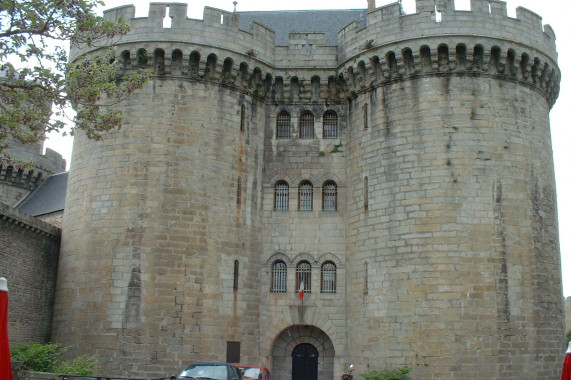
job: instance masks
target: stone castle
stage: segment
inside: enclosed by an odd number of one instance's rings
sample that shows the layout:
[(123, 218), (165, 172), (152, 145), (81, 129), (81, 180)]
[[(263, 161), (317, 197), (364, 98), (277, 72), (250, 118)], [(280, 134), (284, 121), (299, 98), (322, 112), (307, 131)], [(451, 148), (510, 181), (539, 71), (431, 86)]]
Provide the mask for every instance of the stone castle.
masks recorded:
[[(151, 3), (148, 17), (136, 18), (133, 5), (107, 10), (104, 18), (129, 20), (133, 29), (115, 43), (123, 72), (144, 68), (154, 71), (150, 83), (118, 107), (124, 113), (124, 127), (95, 143), (79, 133), (75, 139), (63, 220), (51, 339), (71, 347), (72, 354), (96, 354), (107, 374), (154, 377), (175, 373), (191, 361), (220, 361), (269, 366), (277, 379), (335, 379), (352, 362), (360, 373), (383, 368), (411, 367), (410, 379), (557, 379), (565, 351), (563, 306), (554, 174), (548, 114), (558, 95), (560, 75), (553, 31), (534, 12), (518, 7), (516, 19), (508, 17), (504, 1), (471, 0), (471, 11), (455, 11), (453, 0), (416, 0), (416, 14), (404, 14), (399, 3), (377, 8), (372, 0), (363, 10), (231, 12), (205, 7), (203, 20), (188, 19), (185, 3)], [(94, 48), (72, 49), (73, 62), (99, 50)], [(305, 295), (300, 301), (297, 293), (303, 283)]]

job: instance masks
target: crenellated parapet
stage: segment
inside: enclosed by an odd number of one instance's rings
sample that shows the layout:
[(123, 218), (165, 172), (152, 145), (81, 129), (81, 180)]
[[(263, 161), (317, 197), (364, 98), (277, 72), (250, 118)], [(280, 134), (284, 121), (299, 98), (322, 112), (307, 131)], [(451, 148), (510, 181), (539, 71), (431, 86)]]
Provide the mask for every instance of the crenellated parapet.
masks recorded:
[[(338, 46), (327, 46), (324, 33), (290, 33), (288, 46), (276, 46), (276, 33), (268, 27), (254, 21), (250, 23), (248, 32), (239, 28), (240, 14), (208, 7), (204, 9), (203, 20), (188, 19), (186, 3), (151, 3), (148, 17), (135, 17), (135, 8), (131, 5), (107, 10), (103, 16), (109, 20), (126, 19), (132, 26), (130, 32), (116, 41), (116, 53), (124, 71), (142, 68), (149, 69), (156, 75), (208, 81), (235, 88), (244, 93), (275, 102), (335, 102), (352, 97), (370, 87), (397, 80), (405, 80), (424, 75), (481, 75), (517, 82), (534, 88), (545, 97), (551, 107), (559, 94), (560, 72), (558, 68), (554, 32), (548, 25), (542, 26), (541, 17), (519, 6), (516, 18), (508, 17), (505, 1), (471, 0), (471, 11), (455, 10), (453, 0), (417, 0), (415, 14), (404, 14), (398, 2), (368, 11), (366, 19), (349, 23), (338, 32)], [(88, 53), (89, 49), (72, 48), (71, 60)]]
[(517, 7), (516, 18), (508, 17), (505, 1), (487, 0), (471, 0), (471, 10), (454, 10), (454, 0), (416, 0), (416, 14), (404, 14), (399, 3), (396, 2), (376, 9), (367, 13), (365, 26), (356, 21), (347, 25), (338, 32), (339, 63), (341, 63), (362, 52), (365, 44), (372, 46), (382, 46), (420, 39), (424, 40), (432, 37), (455, 36), (479, 36), (500, 41), (515, 41), (532, 51), (540, 51), (551, 61), (557, 61), (554, 32), (549, 25), (542, 26), (542, 17), (522, 7)]
[[(249, 32), (238, 29), (239, 14), (208, 7), (204, 7), (203, 20), (191, 19), (187, 17), (187, 4), (175, 3), (151, 3), (148, 17), (135, 18), (135, 7), (131, 5), (110, 9), (104, 12), (104, 18), (108, 20), (117, 20), (121, 18), (130, 24), (131, 28), (128, 34), (112, 42), (118, 46), (127, 45), (147, 45), (156, 41), (165, 44), (178, 44), (182, 43), (195, 46), (195, 49), (202, 46), (211, 47), (246, 56), (255, 55), (260, 62), (272, 62), (274, 58), (275, 34), (270, 28), (252, 22)], [(70, 51), (70, 61), (74, 60), (79, 56), (97, 48), (75, 48)]]
[(549, 25), (542, 26), (541, 17), (522, 7), (517, 8), (517, 18), (508, 18), (505, 1), (472, 0), (470, 11), (455, 11), (453, 0), (416, 0), (417, 13), (405, 15), (398, 2), (375, 9), (367, 14), (366, 27), (356, 22), (347, 25), (338, 34), (339, 69), (341, 86), (347, 98), (376, 83), (387, 81), (403, 80), (421, 75), (482, 75), (516, 82), (536, 88), (552, 107), (559, 93), (560, 74), (555, 47), (555, 34)]
[(0, 182), (4, 182), (9, 184), (13, 186), (17, 186), (22, 187), (28, 189), (33, 189), (39, 185), (44, 178), (44, 173), (40, 170), (16, 168), (12, 166), (5, 166), (0, 165)]

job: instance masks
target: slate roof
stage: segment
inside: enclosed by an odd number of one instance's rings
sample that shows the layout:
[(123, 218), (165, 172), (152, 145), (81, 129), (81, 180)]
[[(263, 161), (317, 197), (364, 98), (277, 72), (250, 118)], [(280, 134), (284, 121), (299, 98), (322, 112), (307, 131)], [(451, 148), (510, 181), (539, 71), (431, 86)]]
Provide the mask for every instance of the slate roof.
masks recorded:
[(67, 186), (68, 172), (61, 173), (48, 176), (43, 182), (15, 207), (17, 210), (33, 216), (38, 216), (60, 211), (64, 210)]
[(276, 46), (287, 46), (289, 39), (289, 33), (294, 32), (316, 32), (325, 33), (327, 46), (337, 46), (337, 34), (339, 30), (350, 22), (358, 20), (362, 28), (365, 26), (365, 22), (366, 9), (351, 9), (349, 10), (309, 10), (283, 11), (264, 11), (238, 12), (240, 16), (239, 28), (249, 32), (251, 22), (255, 21), (268, 27), (275, 31), (276, 35)]

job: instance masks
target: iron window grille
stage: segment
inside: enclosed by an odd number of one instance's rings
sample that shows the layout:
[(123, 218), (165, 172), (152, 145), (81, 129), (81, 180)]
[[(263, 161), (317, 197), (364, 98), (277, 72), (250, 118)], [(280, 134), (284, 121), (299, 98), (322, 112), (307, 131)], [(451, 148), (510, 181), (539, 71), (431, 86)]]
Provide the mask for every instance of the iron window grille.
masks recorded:
[(278, 181), (275, 186), (275, 202), (274, 206), (275, 211), (289, 211), (289, 185), (284, 181)]
[(304, 293), (311, 293), (311, 267), (310, 263), (306, 261), (303, 261), (297, 264), (296, 271), (296, 291), (298, 291), (300, 287), (301, 282), (303, 279), (304, 287)]
[(332, 181), (328, 181), (323, 184), (322, 190), (322, 209), (326, 211), (337, 211), (337, 185)]
[(333, 111), (326, 111), (323, 116), (323, 138), (327, 139), (338, 138), (338, 119), (337, 114)]
[(306, 111), (301, 114), (300, 121), (300, 139), (314, 139), (314, 117), (312, 113), (308, 111)]
[(271, 292), (282, 292), (280, 293), (286, 292), (287, 286), (286, 288), (287, 280), (287, 267), (286, 263), (280, 260), (273, 263), (272, 266), (272, 281)]
[(290, 114), (286, 111), (282, 111), (277, 115), (276, 128), (276, 137), (279, 139), (291, 139), (291, 118)]
[(313, 187), (310, 181), (303, 181), (299, 187), (299, 199), (298, 197), (299, 202), (298, 209), (301, 211), (312, 211), (313, 191)]
[(336, 293), (336, 267), (334, 263), (329, 261), (324, 263), (321, 268), (321, 293)]

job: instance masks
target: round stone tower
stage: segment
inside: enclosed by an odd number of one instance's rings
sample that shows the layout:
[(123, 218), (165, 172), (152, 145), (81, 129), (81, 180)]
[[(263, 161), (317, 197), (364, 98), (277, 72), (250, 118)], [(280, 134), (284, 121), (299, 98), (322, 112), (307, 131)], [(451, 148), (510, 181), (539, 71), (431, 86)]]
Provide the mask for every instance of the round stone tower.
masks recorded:
[[(151, 82), (121, 106), (125, 122), (120, 131), (106, 135), (102, 142), (92, 142), (80, 133), (75, 138), (62, 244), (54, 328), (54, 340), (73, 344), (81, 351), (99, 356), (106, 373), (153, 376), (174, 374), (193, 360), (226, 361), (236, 355), (259, 357), (257, 350), (259, 308), (260, 202), (264, 116), (260, 101), (268, 89), (258, 75), (250, 81), (248, 65), (254, 66), (255, 58), (233, 54), (233, 30), (222, 25), (219, 11), (206, 12), (204, 20), (186, 20), (186, 4), (151, 4), (148, 18), (134, 19), (134, 7), (129, 6), (109, 11), (104, 17), (115, 19), (123, 15), (134, 22), (132, 32), (120, 40), (117, 49), (123, 70), (150, 69), (153, 73)], [(162, 28), (167, 7), (173, 20), (172, 28)], [(237, 69), (233, 63), (245, 61), (244, 66)], [(251, 46), (244, 42), (242, 49), (245, 53)]]
[[(51, 149), (47, 148), (43, 155), (44, 147), (43, 140), (33, 144), (23, 144), (15, 138), (8, 135), (6, 138), (6, 146), (3, 151), (11, 158), (8, 161), (3, 154), (0, 154), (0, 202), (11, 206), (15, 206), (21, 201), (45, 179), (50, 175), (64, 172), (66, 168), (66, 163), (60, 154)], [(10, 81), (13, 68), (8, 64), (0, 68), (0, 81)], [(14, 162), (23, 164), (19, 168)], [(31, 168), (26, 167), (29, 164)]]
[[(107, 11), (104, 17), (114, 20), (122, 16), (133, 24), (130, 32), (116, 43), (122, 70), (151, 69), (152, 80), (120, 106), (125, 120), (123, 127), (97, 143), (76, 135), (68, 186), (54, 316), (53, 340), (72, 346), (73, 354), (97, 354), (105, 372), (112, 375), (158, 377), (172, 374), (191, 361), (204, 360), (265, 365), (273, 370), (275, 379), (334, 379), (352, 361), (359, 372), (405, 366), (412, 367), (410, 379), (521, 379), (551, 379), (557, 375), (564, 352), (563, 313), (554, 178), (548, 114), (558, 95), (559, 77), (554, 31), (532, 12), (519, 7), (516, 18), (508, 18), (503, 1), (472, 0), (471, 11), (454, 11), (453, 0), (416, 0), (417, 12), (406, 16), (398, 3), (366, 11), (228, 12), (205, 7), (203, 21), (186, 18), (186, 4), (152, 2), (148, 17), (135, 19), (132, 5)], [(71, 50), (72, 61), (97, 52), (97, 48)], [(296, 296), (303, 279), (305, 298)]]
[(414, 378), (491, 379), (515, 379), (525, 377), (547, 379), (557, 377), (562, 354), (560, 308), (562, 303), (556, 198), (548, 113), (557, 97), (560, 74), (556, 64), (555, 37), (550, 27), (542, 29), (540, 17), (524, 8), (517, 9), (517, 19), (508, 18), (504, 2), (472, 1), (472, 11), (455, 11), (451, 1), (416, 0), (417, 14), (401, 15), (398, 3), (369, 13), (365, 30), (350, 24), (339, 33), (340, 66), (350, 98), (350, 142), (347, 162), (348, 214), (360, 216), (348, 220), (348, 265), (363, 276), (348, 277), (348, 297), (349, 346), (363, 354), (357, 361), (368, 367), (378, 359), (389, 366), (410, 365)]

